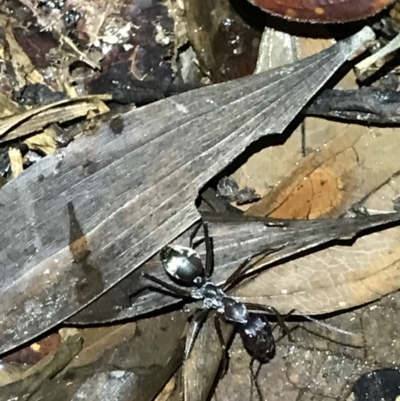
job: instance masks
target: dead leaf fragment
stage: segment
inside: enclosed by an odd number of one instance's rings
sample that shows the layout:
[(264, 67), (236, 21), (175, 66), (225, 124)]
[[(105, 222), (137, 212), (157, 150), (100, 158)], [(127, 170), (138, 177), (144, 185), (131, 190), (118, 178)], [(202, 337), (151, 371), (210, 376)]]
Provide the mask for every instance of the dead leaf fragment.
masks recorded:
[(55, 352), (58, 348), (61, 343), (61, 337), (59, 333), (53, 333), (41, 340), (4, 357), (2, 360), (3, 361), (11, 363), (15, 363), (28, 365), (32, 365), (40, 361), (45, 356)]
[(8, 152), (10, 161), (11, 169), (13, 178), (17, 177), (22, 173), (23, 169), (23, 158), (20, 149), (16, 148), (9, 148)]
[(90, 117), (90, 113), (103, 114), (109, 110), (102, 100), (109, 100), (111, 96), (105, 95), (95, 95), (93, 96), (85, 96), (80, 98), (70, 99), (66, 99), (50, 104), (44, 105), (22, 113), (0, 120), (0, 143), (21, 137), (37, 131), (41, 130), (49, 124), (68, 121), (79, 117), (86, 116)]
[(359, 166), (357, 162), (357, 154), (354, 147), (364, 133), (363, 127), (352, 129), (349, 133), (344, 126), (341, 133), (335, 138), (300, 161), (293, 172), (272, 189), (266, 196), (247, 210), (244, 214), (259, 216), (267, 216), (279, 218), (289, 218), (312, 219), (320, 217), (334, 217), (344, 212), (351, 204), (355, 203), (354, 198), (360, 180), (358, 176)]
[(7, 401), (10, 399), (27, 400), (34, 394), (44, 381), (50, 377), (52, 377), (62, 370), (78, 353), (82, 347), (82, 341), (79, 335), (75, 335), (67, 338), (60, 346), (55, 353), (48, 355), (37, 363), (32, 367), (22, 372), (19, 376), (12, 378), (16, 381), (10, 382), (1, 388), (0, 397), (0, 401)]
[(11, 20), (4, 15), (0, 15), (0, 26), (5, 27), (5, 31), (6, 41), (8, 45), (8, 57), (10, 57), (17, 79), (19, 83), (20, 87), (24, 87), (26, 83), (41, 83), (44, 81), (43, 77), (36, 69), (32, 63), (29, 58), (20, 46), (16, 40), (13, 33), (12, 24)]
[(53, 153), (57, 149), (57, 145), (55, 139), (55, 131), (51, 128), (46, 128), (40, 133), (27, 138), (23, 142), (32, 150), (39, 150), (47, 155)]

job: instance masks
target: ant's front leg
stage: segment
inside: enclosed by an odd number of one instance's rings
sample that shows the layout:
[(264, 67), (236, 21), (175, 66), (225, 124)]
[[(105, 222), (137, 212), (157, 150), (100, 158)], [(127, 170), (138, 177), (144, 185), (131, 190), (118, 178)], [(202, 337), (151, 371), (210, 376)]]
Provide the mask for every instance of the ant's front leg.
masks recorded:
[(209, 311), (208, 309), (199, 309), (194, 313), (191, 326), (191, 332), (189, 341), (187, 341), (187, 343), (185, 351), (185, 361), (188, 359), (193, 348), (194, 344), (201, 329), (201, 328), (206, 320), (208, 315)]

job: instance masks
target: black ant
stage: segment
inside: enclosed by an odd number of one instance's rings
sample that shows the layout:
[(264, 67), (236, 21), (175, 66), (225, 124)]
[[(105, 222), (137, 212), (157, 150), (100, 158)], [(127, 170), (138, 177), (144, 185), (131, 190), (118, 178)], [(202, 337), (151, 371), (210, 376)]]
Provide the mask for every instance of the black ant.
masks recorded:
[[(291, 342), (292, 340), (290, 333), (299, 325), (289, 329), (284, 320), (294, 312), (309, 320), (329, 329), (348, 335), (353, 334), (317, 320), (294, 309), (285, 315), (281, 315), (275, 308), (267, 305), (244, 302), (239, 301), (233, 297), (226, 295), (226, 291), (236, 284), (257, 262), (249, 263), (255, 256), (247, 258), (229, 277), (223, 285), (216, 285), (211, 280), (213, 261), (212, 243), (209, 235), (207, 223), (203, 222), (204, 236), (206, 251), (206, 262), (204, 266), (199, 254), (193, 249), (193, 241), (200, 224), (191, 234), (188, 247), (177, 245), (169, 245), (163, 248), (160, 253), (160, 258), (166, 273), (178, 282), (180, 286), (171, 284), (149, 274), (143, 273), (144, 277), (165, 289), (171, 295), (190, 300), (203, 300), (203, 307), (195, 312), (193, 319), (193, 327), (192, 334), (185, 351), (185, 360), (187, 360), (200, 330), (207, 317), (210, 310), (216, 310), (217, 316), (234, 325), (241, 337), (243, 345), (250, 356), (251, 389), (256, 388), (260, 401), (264, 400), (258, 381), (258, 375), (262, 365), (269, 362), (275, 354), (276, 342), (286, 335)], [(214, 321), (219, 340), (224, 351), (224, 363), (227, 359), (226, 348), (218, 317)], [(276, 341), (272, 333), (276, 327), (280, 327), (283, 335)], [(276, 315), (277, 323), (272, 327), (265, 314)], [(255, 361), (260, 363), (255, 373), (254, 369)], [(269, 252), (263, 252), (261, 258)], [(279, 250), (274, 248), (271, 252)]]
[[(227, 280), (224, 284), (220, 286), (213, 283), (210, 278), (212, 273), (213, 257), (211, 240), (209, 236), (207, 223), (203, 223), (206, 252), (206, 262), (204, 266), (199, 255), (193, 248), (193, 241), (197, 229), (191, 234), (189, 247), (177, 245), (169, 245), (163, 248), (160, 253), (160, 259), (167, 274), (181, 284), (181, 287), (171, 284), (149, 274), (143, 273), (144, 277), (167, 290), (171, 295), (190, 300), (203, 300), (203, 307), (196, 312), (193, 319), (194, 329), (185, 351), (185, 360), (188, 358), (200, 329), (211, 309), (215, 310), (219, 316), (228, 322), (234, 324), (242, 339), (244, 347), (251, 357), (250, 367), (252, 387), (254, 385), (261, 401), (263, 397), (257, 379), (261, 365), (266, 363), (275, 355), (275, 340), (273, 336), (273, 331), (276, 326), (280, 327), (284, 333), (290, 336), (290, 330), (286, 325), (282, 316), (275, 308), (265, 305), (241, 302), (232, 297), (226, 295), (225, 291), (231, 287), (245, 271), (251, 258), (247, 259)], [(220, 326), (219, 320), (215, 319), (216, 330), (223, 349), (226, 349)], [(276, 315), (278, 323), (273, 328), (264, 313)], [(254, 370), (254, 361), (261, 363), (255, 374)]]

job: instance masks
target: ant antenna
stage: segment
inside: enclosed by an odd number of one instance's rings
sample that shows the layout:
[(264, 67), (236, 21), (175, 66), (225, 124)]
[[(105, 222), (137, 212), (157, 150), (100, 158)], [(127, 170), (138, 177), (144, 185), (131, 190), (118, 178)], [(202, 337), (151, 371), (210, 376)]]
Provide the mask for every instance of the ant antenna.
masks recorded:
[(301, 312), (297, 310), (293, 310), (293, 312), (295, 312), (299, 315), (310, 321), (315, 323), (332, 331), (336, 332), (350, 336), (356, 336), (357, 334), (358, 333), (351, 332), (341, 329), (337, 327), (321, 321)]

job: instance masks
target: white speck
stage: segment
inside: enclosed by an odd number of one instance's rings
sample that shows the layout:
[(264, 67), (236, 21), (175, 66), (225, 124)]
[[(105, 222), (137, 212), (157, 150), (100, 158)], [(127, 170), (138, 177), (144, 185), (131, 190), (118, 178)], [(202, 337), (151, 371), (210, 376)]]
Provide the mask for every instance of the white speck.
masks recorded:
[(58, 150), (56, 153), (56, 158), (60, 161), (62, 161), (63, 160), (65, 156), (65, 152), (62, 150)]
[(155, 23), (154, 25), (156, 30), (155, 41), (160, 44), (165, 46), (170, 44), (171, 40), (171, 39), (167, 32), (166, 33), (160, 23)]
[(123, 44), (122, 48), (123, 47), (125, 51), (128, 51), (132, 49), (133, 47), (133, 45), (129, 44)]
[(188, 109), (183, 105), (179, 103), (176, 103), (177, 110), (186, 114), (188, 113)]
[(124, 376), (125, 375), (125, 371), (121, 371), (123, 370), (119, 371), (113, 371), (111, 372), (111, 376), (116, 377), (114, 378), (119, 378)]
[(288, 292), (288, 290), (287, 289), (283, 289), (281, 292), (281, 293), (286, 295)]

